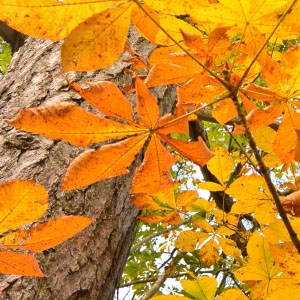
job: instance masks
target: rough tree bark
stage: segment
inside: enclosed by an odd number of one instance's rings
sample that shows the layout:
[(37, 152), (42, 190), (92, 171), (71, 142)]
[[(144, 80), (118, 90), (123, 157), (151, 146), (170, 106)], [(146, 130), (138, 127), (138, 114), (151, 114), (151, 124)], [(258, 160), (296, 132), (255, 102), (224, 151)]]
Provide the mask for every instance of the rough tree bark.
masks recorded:
[[(74, 101), (90, 109), (74, 92), (68, 90), (65, 80), (66, 76), (76, 81), (85, 80), (112, 80), (121, 86), (130, 83), (130, 77), (123, 72), (126, 65), (121, 59), (112, 67), (100, 72), (76, 73), (60, 74), (60, 64), (59, 43), (55, 43), (29, 38), (14, 56), (8, 72), (0, 82), (0, 175), (1, 181), (17, 178), (32, 179), (46, 187), (49, 193), (49, 207), (46, 218), (62, 215), (84, 215), (94, 219), (92, 225), (74, 238), (55, 248), (38, 255), (41, 267), (49, 278), (31, 278), (11, 276), (3, 276), (0, 285), (0, 299), (27, 300), (44, 300), (48, 299), (71, 300), (80, 299), (107, 300), (112, 299), (115, 287), (118, 283), (134, 236), (138, 211), (133, 206), (129, 198), (129, 191), (132, 174), (103, 181), (86, 188), (67, 192), (63, 192), (61, 188), (61, 181), (68, 165), (84, 149), (79, 149), (64, 142), (51, 140), (37, 136), (17, 131), (5, 123), (5, 119), (9, 119), (15, 116), (21, 107), (35, 107), (42, 104), (64, 101)], [(137, 48), (144, 49), (145, 44), (142, 39), (132, 37)], [(162, 98), (170, 98), (171, 91), (159, 89), (158, 96)], [(131, 172), (139, 163), (139, 156), (131, 168)], [(165, 108), (169, 109), (171, 104), (166, 104)]]

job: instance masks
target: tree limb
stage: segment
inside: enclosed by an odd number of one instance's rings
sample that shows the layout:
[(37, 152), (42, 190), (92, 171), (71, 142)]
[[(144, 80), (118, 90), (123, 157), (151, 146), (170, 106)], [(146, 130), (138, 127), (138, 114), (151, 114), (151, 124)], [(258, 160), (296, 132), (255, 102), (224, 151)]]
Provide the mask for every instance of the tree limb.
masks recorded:
[(298, 252), (300, 255), (300, 242), (298, 238), (297, 234), (292, 227), (290, 222), (281, 203), (279, 196), (275, 187), (273, 184), (269, 174), (269, 170), (264, 163), (258, 151), (257, 146), (250, 131), (248, 127), (246, 118), (242, 110), (242, 108), (238, 100), (237, 94), (233, 89), (231, 97), (234, 103), (238, 113), (241, 122), (244, 128), (244, 133), (253, 152), (257, 161), (258, 165), (260, 169), (260, 172), (264, 178), (270, 192), (275, 202), (278, 212), (284, 223), (286, 227), (290, 237)]
[(1, 21), (0, 22), (0, 36), (2, 36), (4, 40), (8, 42), (10, 44), (12, 53), (16, 52), (23, 44), (25, 40), (25, 36), (17, 31), (8, 26), (5, 22)]

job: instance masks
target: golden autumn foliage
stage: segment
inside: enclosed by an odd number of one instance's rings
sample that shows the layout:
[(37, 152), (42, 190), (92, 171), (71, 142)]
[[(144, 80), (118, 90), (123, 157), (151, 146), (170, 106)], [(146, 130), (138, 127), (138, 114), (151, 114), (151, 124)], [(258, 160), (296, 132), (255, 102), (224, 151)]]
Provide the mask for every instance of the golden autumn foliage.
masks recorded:
[[(100, 112), (91, 113), (77, 105), (67, 102), (21, 110), (17, 116), (6, 122), (18, 129), (65, 141), (80, 147), (101, 143), (94, 149), (85, 150), (70, 164), (62, 184), (64, 190), (80, 188), (111, 177), (127, 174), (133, 163), (137, 166), (131, 185), (131, 198), (136, 207), (142, 211), (139, 217), (150, 228), (161, 228), (168, 242), (157, 248), (170, 254), (172, 262), (165, 269), (166, 277), (180, 279), (182, 290), (178, 289), (174, 295), (155, 294), (152, 300), (246, 300), (299, 300), (300, 234), (300, 179), (300, 119), (299, 115), (300, 81), (299, 0), (189, 0), (177, 1), (155, 0), (114, 0), (108, 1), (66, 0), (62, 1), (0, 0), (0, 18), (16, 29), (26, 34), (55, 41), (64, 39), (61, 50), (62, 72), (94, 70), (112, 65), (125, 50), (129, 55), (127, 73), (132, 75), (132, 69), (142, 76), (134, 75), (135, 87), (130, 86), (127, 91), (136, 92), (136, 101), (129, 101), (114, 83), (106, 81), (83, 83), (69, 83), (69, 87)], [(68, 216), (34, 226), (28, 230), (15, 230), (25, 223), (34, 222), (42, 216), (47, 206), (46, 195), (42, 188), (26, 181), (27, 187), (36, 190), (27, 192), (36, 196), (31, 203), (25, 196), (12, 214), (5, 204), (0, 210), (2, 233), (13, 230), (0, 239), (0, 247), (35, 252), (55, 246), (89, 224), (87, 218)], [(0, 272), (27, 275), (43, 276), (33, 257), (23, 253), (3, 250), (0, 254)], [(157, 101), (148, 88), (169, 84), (176, 85), (178, 100), (173, 113), (161, 116)], [(130, 23), (155, 47), (149, 57), (139, 57), (126, 41)], [(150, 264), (154, 251), (152, 246), (147, 254), (147, 263), (135, 253), (135, 258), (158, 276), (161, 272), (156, 263)], [(140, 269), (133, 263), (125, 270), (126, 280), (139, 283)], [(18, 194), (7, 183), (1, 186), (13, 204)], [(202, 124), (196, 135), (189, 136), (189, 119), (192, 115), (192, 122)], [(135, 291), (141, 295), (146, 291), (148, 282), (153, 282), (152, 272)], [(73, 231), (54, 230), (65, 227), (64, 221), (74, 222)], [(13, 260), (19, 273), (1, 263), (8, 259)], [(193, 169), (194, 164), (200, 166), (203, 176), (199, 179)], [(26, 265), (18, 267), (23, 258), (28, 257)], [(138, 154), (143, 157), (140, 165), (135, 161)], [(26, 214), (36, 204), (35, 214)], [(198, 195), (204, 191), (209, 192), (208, 197)], [(44, 237), (53, 236), (52, 243)]]
[[(37, 185), (33, 182), (28, 180), (12, 180), (0, 184), (0, 230), (1, 234), (0, 243), (0, 273), (9, 274), (44, 277), (45, 276), (39, 267), (35, 258), (30, 253), (40, 252), (60, 244), (81, 230), (90, 225), (91, 219), (79, 216), (69, 216), (61, 217), (42, 223), (37, 224), (27, 229), (20, 229), (21, 226), (38, 221), (46, 211), (48, 206), (48, 196), (46, 191), (41, 185)], [(16, 252), (16, 250), (22, 250), (22, 252)]]

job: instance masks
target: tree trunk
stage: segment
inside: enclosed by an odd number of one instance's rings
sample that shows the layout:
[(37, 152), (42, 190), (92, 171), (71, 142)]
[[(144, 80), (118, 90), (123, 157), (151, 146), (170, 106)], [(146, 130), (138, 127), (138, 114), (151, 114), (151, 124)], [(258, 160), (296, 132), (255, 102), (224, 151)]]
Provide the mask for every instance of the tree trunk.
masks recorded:
[[(8, 72), (0, 82), (0, 173), (1, 181), (17, 178), (32, 179), (45, 186), (49, 193), (49, 208), (44, 219), (62, 215), (84, 215), (92, 218), (93, 222), (91, 226), (68, 241), (37, 256), (43, 271), (48, 274), (48, 278), (36, 278), (9, 276), (3, 276), (0, 286), (1, 293), (0, 299), (27, 300), (43, 300), (50, 299), (69, 300), (82, 299), (105, 300), (112, 299), (114, 290), (118, 283), (134, 236), (138, 211), (132, 204), (129, 198), (129, 190), (134, 168), (139, 164), (141, 155), (139, 155), (131, 168), (130, 174), (102, 181), (84, 189), (63, 192), (61, 188), (61, 181), (68, 165), (83, 149), (76, 148), (65, 142), (51, 140), (38, 136), (17, 131), (7, 124), (4, 120), (14, 117), (21, 108), (28, 107), (35, 107), (41, 104), (65, 101), (74, 101), (87, 108), (86, 103), (82, 102), (79, 96), (67, 88), (65, 80), (66, 76), (75, 81), (84, 80), (112, 80), (121, 86), (131, 82), (130, 77), (123, 72), (127, 64), (120, 60), (110, 68), (97, 72), (60, 74), (60, 44), (31, 38), (26, 40), (24, 45), (15, 53)], [(136, 37), (135, 42), (137, 47), (141, 49), (145, 48), (144, 40)], [(169, 90), (160, 90), (161, 97), (169, 96)]]

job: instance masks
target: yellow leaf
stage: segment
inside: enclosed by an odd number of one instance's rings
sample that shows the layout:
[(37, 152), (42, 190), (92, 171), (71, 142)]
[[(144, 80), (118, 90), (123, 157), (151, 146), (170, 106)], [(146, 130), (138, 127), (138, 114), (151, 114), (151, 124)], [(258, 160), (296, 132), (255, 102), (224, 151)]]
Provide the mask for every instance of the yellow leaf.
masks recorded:
[(227, 150), (221, 147), (217, 147), (214, 149), (215, 155), (215, 156), (209, 160), (208, 164), (207, 162), (207, 167), (213, 175), (217, 176), (216, 177), (223, 186), (226, 181), (228, 181), (232, 172), (234, 165), (232, 158), (227, 151)]
[(12, 180), (0, 184), (0, 233), (3, 233), (9, 230), (13, 230), (27, 223), (31, 223), (36, 221), (43, 215), (47, 208), (48, 204), (48, 196), (46, 190), (41, 185), (37, 185), (33, 182), (28, 180)]
[(217, 289), (217, 282), (215, 278), (206, 276), (202, 276), (204, 277), (197, 277), (196, 280), (181, 280), (180, 282), (184, 290), (189, 294), (198, 300), (214, 300), (216, 291)]
[(202, 244), (209, 236), (207, 233), (201, 232), (197, 232), (190, 230), (186, 231), (181, 232), (175, 243), (175, 247), (181, 250), (186, 252), (190, 252), (194, 251), (197, 247), (197, 246)]
[(256, 37), (257, 35), (257, 30), (263, 34), (270, 33), (276, 24), (278, 19), (277, 14), (277, 10), (281, 8), (286, 4), (286, 0), (259, 0), (254, 2), (246, 0), (221, 0), (216, 4), (211, 4), (208, 8), (204, 9), (195, 10), (191, 13), (191, 17), (196, 23), (205, 27), (208, 26), (212, 26), (213, 28), (221, 26), (233, 26), (232, 30), (232, 35), (236, 35), (236, 33), (242, 33), (245, 38), (247, 43), (251, 43), (251, 45), (256, 51), (262, 45)]
[(199, 251), (199, 255), (201, 259), (208, 267), (214, 264), (219, 261), (221, 257), (220, 258), (219, 252), (220, 248), (219, 245), (217, 245), (214, 239), (210, 239), (201, 247)]
[(280, 287), (281, 281), (285, 281), (287, 285), (289, 283), (288, 279), (282, 271), (277, 265), (274, 260), (271, 254), (267, 241), (256, 231), (251, 237), (249, 241), (247, 246), (247, 250), (249, 257), (248, 262), (241, 268), (234, 272), (237, 279), (244, 282), (251, 281), (257, 281), (255, 285), (251, 289), (251, 295), (255, 298), (264, 299), (269, 294), (273, 292)]
[(158, 296), (150, 298), (150, 300), (189, 300), (191, 299), (183, 296), (169, 295), (161, 295), (159, 296)]
[(209, 5), (209, 3), (205, 0), (184, 0), (177, 2), (178, 1), (158, 0), (145, 0), (144, 2), (146, 3), (154, 9), (158, 11), (163, 13), (167, 13), (175, 15), (180, 15), (185, 13), (189, 13), (195, 9), (204, 9), (202, 8)]
[(198, 193), (195, 191), (182, 191), (178, 196), (176, 201), (177, 205), (178, 208), (182, 207), (186, 207), (185, 208), (194, 204), (199, 198)]
[(203, 183), (199, 183), (198, 186), (201, 189), (212, 191), (222, 191), (226, 188), (225, 187), (219, 184), (212, 182), (201, 182)]
[(204, 199), (199, 199), (194, 202), (188, 204), (186, 208), (187, 211), (203, 211), (208, 212), (212, 211), (215, 207), (216, 205), (214, 201), (208, 201)]
[(242, 290), (238, 289), (227, 289), (221, 293), (217, 299), (218, 300), (248, 300), (249, 298), (243, 294)]
[(300, 255), (299, 255), (297, 250), (292, 242), (287, 242), (283, 243), (274, 245), (271, 244), (269, 245), (271, 253), (273, 257), (273, 258), (279, 266), (281, 268), (287, 273), (294, 278), (300, 279)]
[(8, 23), (10, 26), (23, 33), (31, 36), (54, 40), (60, 40), (70, 33), (77, 25), (93, 15), (102, 11), (110, 7), (115, 4), (125, 2), (123, 1), (95, 1), (93, 2), (89, 0), (66, 0), (62, 1), (52, 0), (1, 0), (0, 3), (1, 8), (0, 13), (0, 19)]
[(234, 181), (231, 185), (226, 191), (226, 193), (238, 200), (233, 206), (231, 212), (237, 214), (254, 213), (255, 217), (261, 224), (270, 223), (275, 220), (276, 214), (274, 207), (273, 199), (262, 176), (252, 175), (248, 176), (241, 177)]
[(267, 167), (272, 168), (278, 167), (278, 166), (282, 165), (282, 163), (280, 159), (274, 154), (272, 153), (270, 153), (266, 155), (263, 158), (263, 160)]
[(241, 252), (239, 248), (238, 248), (236, 244), (233, 240), (221, 237), (218, 237), (218, 242), (219, 242), (223, 252), (227, 255), (237, 260), (241, 258)]
[[(178, 42), (182, 40), (182, 36), (180, 30), (183, 30), (199, 34), (199, 30), (195, 28), (195, 27), (180, 19), (175, 16), (163, 13), (159, 15), (159, 22), (161, 27), (163, 28)], [(159, 30), (156, 36), (155, 43), (162, 45), (172, 45), (175, 43), (161, 30)]]
[(255, 141), (258, 147), (265, 152), (269, 153), (273, 151), (272, 150), (271, 144), (276, 134), (276, 131), (271, 128), (267, 126), (265, 126), (256, 130), (252, 133)]
[(62, 68), (64, 72), (73, 70), (76, 71), (82, 71), (93, 70), (107, 67), (116, 61), (124, 49), (127, 33), (129, 27), (132, 7), (131, 4), (124, 4), (106, 10), (94, 15), (77, 26), (70, 34), (64, 42), (61, 50), (62, 64)]

